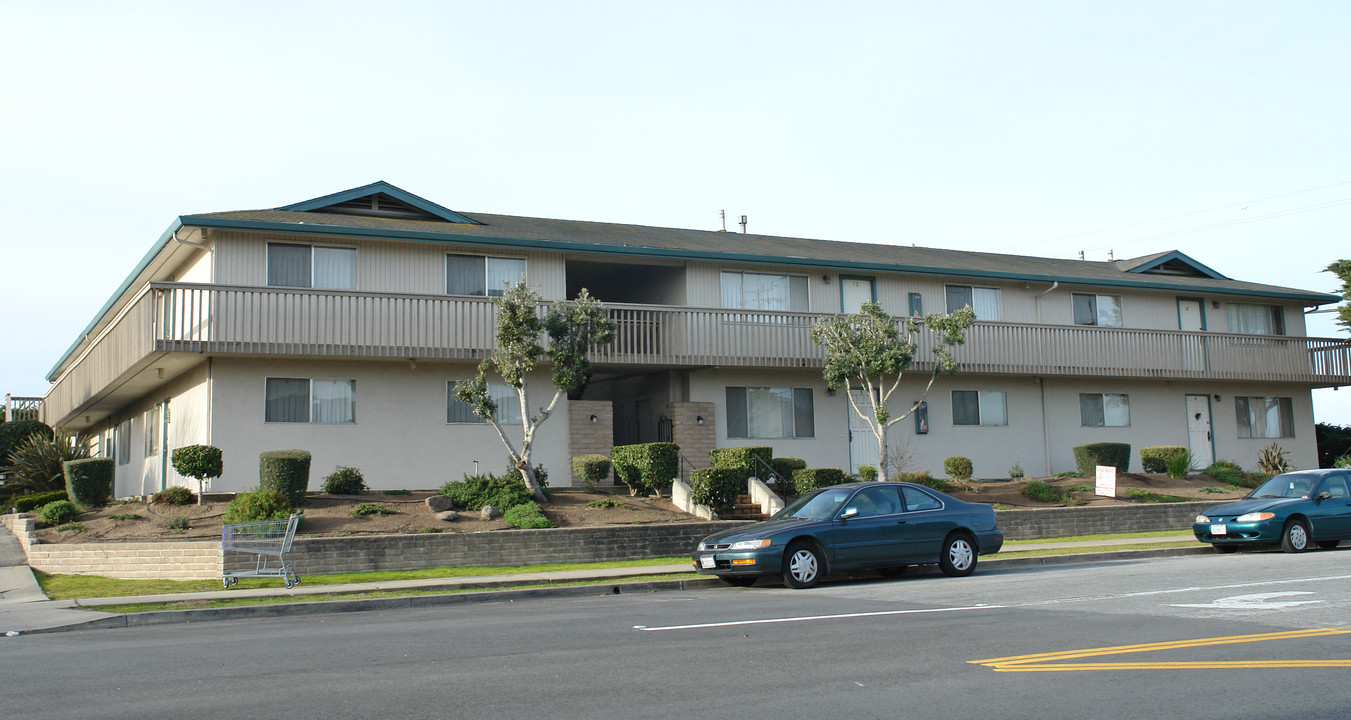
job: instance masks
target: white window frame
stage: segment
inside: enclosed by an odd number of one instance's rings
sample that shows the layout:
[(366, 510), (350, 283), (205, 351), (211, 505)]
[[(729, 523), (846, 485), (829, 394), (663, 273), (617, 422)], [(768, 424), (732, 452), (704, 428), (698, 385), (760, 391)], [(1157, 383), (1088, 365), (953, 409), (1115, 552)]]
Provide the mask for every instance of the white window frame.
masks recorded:
[[(520, 424), (520, 413), (519, 396), (514, 388), (501, 381), (488, 381), (488, 393), (498, 405), (493, 418), (500, 424)], [(465, 425), (488, 424), (488, 420), (473, 413), (471, 407), (454, 397), (454, 390), (457, 380), (448, 380), (447, 385), (447, 402), (446, 425)], [(465, 407), (465, 413), (468, 419), (462, 420), (451, 420), (450, 410), (453, 402)]]
[[(952, 422), (955, 427), (1001, 427), (1008, 426), (1008, 416), (1007, 393), (1002, 391), (952, 390), (953, 411)], [(957, 393), (977, 393), (978, 423), (957, 423)], [(992, 406), (989, 413), (985, 411), (987, 404), (993, 402), (996, 395), (999, 399), (1000, 409), (998, 415), (1002, 417), (1002, 422), (993, 422), (989, 421), (994, 415)]]
[[(948, 294), (948, 288), (966, 289), (971, 292), (972, 298), (970, 306), (976, 314), (976, 320), (982, 321), (999, 322), (1002, 317), (1002, 294), (1000, 288), (983, 286), (948, 284), (944, 284), (944, 303), (946, 312), (950, 314), (962, 308), (958, 307), (952, 307)], [(994, 318), (986, 316), (979, 311), (978, 305), (985, 305), (985, 303), (978, 303), (976, 299), (977, 291), (989, 292), (994, 294), (992, 305), (995, 314)]]
[[(775, 386), (727, 386), (724, 391), (724, 398), (728, 405), (726, 409), (727, 421), (727, 437), (733, 439), (806, 439), (815, 438), (815, 396), (813, 388), (805, 387)], [(752, 391), (767, 391), (786, 392), (788, 396), (792, 428), (790, 434), (753, 434), (755, 424), (751, 422), (752, 410)], [(745, 420), (745, 434), (733, 434), (731, 399), (727, 396), (734, 390), (740, 390), (745, 398), (745, 406), (740, 410)], [(812, 416), (801, 424), (809, 427), (799, 427), (798, 397), (807, 397), (809, 404), (806, 411)], [(779, 431), (783, 432), (783, 420), (780, 416)]]
[[(490, 288), (492, 276), (489, 270), (489, 260), (505, 260), (520, 263), (521, 268), (519, 281), (525, 281), (528, 276), (528, 259), (522, 256), (494, 255), (455, 252), (447, 252), (443, 265), (443, 286), (446, 295), (465, 297), (501, 297), (505, 292), (505, 288)], [(451, 293), (449, 286), (450, 277), (449, 268), (449, 259), (453, 256), (480, 259), (484, 261), (483, 293)]]
[[(340, 245), (308, 243), (300, 243), (280, 241), (268, 241), (265, 253), (265, 281), (268, 287), (289, 287), (328, 290), (356, 290), (358, 286), (358, 268), (357, 247)], [(273, 245), (299, 247), (305, 247), (309, 249), (310, 261), (310, 281), (308, 285), (274, 285), (270, 282), (271, 274), (272, 257), (270, 249)], [(315, 284), (319, 274), (316, 270), (316, 249), (325, 250), (339, 250), (351, 253), (352, 261), (351, 286)]]
[[(1103, 427), (1110, 428), (1131, 427), (1129, 395), (1124, 393), (1080, 393), (1081, 427)], [(1086, 402), (1092, 402), (1095, 397), (1098, 411), (1104, 421), (1100, 424), (1090, 424), (1082, 412)], [(1116, 405), (1118, 414), (1109, 417), (1108, 408), (1108, 398), (1121, 398)], [(1124, 422), (1119, 414), (1124, 407)]]
[[(1124, 327), (1124, 309), (1121, 295), (1113, 295), (1090, 293), (1071, 293), (1071, 312), (1072, 320), (1075, 325), (1105, 327)], [(1075, 309), (1075, 299), (1081, 297), (1090, 298), (1091, 308), (1094, 316), (1092, 322), (1082, 323), (1078, 321)], [(1105, 322), (1101, 308), (1104, 299), (1114, 301), (1117, 312), (1117, 323)]]
[[(349, 378), (300, 378), (292, 377), (272, 376), (265, 378), (263, 398), (264, 416), (265, 424), (287, 425), (304, 424), (347, 425), (356, 423), (356, 396), (355, 379)], [(274, 380), (302, 380), (306, 382), (307, 390), (307, 416), (305, 420), (271, 420), (267, 419), (268, 382)], [(315, 420), (315, 411), (317, 400), (314, 389), (315, 381), (322, 382), (347, 383), (350, 390), (350, 401), (348, 410), (349, 420)]]

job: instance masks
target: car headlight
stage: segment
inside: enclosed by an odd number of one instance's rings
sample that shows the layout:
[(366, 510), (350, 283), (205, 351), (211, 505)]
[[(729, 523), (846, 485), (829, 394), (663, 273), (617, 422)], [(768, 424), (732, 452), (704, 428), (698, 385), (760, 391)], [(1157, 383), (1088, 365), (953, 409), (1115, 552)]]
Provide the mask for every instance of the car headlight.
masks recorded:
[[(1202, 524), (1209, 523), (1210, 519), (1204, 515), (1197, 515), (1194, 521), (1195, 523)], [(702, 550), (702, 544), (701, 547)]]
[(733, 551), (758, 549), (762, 548), (769, 547), (772, 542), (768, 539), (759, 539), (757, 540), (748, 540), (738, 541), (731, 544), (728, 549)]
[(700, 552), (708, 550), (707, 549), (707, 547), (705, 543), (701, 541), (698, 545), (696, 550)]
[(1241, 515), (1236, 518), (1236, 522), (1247, 523), (1269, 520), (1275, 517), (1274, 513), (1268, 512), (1252, 512)]

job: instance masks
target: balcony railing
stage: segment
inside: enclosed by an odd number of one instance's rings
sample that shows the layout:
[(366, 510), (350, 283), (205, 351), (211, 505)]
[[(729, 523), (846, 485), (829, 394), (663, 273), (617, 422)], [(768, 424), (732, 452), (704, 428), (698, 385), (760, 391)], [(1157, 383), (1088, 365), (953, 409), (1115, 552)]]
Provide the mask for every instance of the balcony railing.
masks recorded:
[[(154, 283), (128, 306), (68, 367), (46, 397), (50, 418), (61, 419), (125, 374), (165, 352), (332, 357), (389, 357), (431, 359), (477, 359), (487, 357), (493, 348), (495, 307), (491, 299), (399, 294), (164, 283)], [(954, 355), (964, 373), (1294, 382), (1324, 385), (1351, 384), (1351, 346), (1344, 340), (1114, 328), (1008, 323), (976, 323)], [(637, 305), (607, 305), (617, 325), (616, 341), (592, 355), (597, 364), (678, 367), (722, 366), (820, 368), (823, 351), (809, 339), (809, 330), (822, 314)], [(917, 368), (931, 368), (932, 337), (922, 333)]]

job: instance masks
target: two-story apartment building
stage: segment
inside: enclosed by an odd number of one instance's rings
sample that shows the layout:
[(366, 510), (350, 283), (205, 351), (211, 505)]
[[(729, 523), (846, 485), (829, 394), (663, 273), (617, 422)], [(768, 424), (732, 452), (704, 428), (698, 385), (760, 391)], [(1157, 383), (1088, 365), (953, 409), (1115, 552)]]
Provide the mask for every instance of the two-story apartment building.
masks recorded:
[[(501, 473), (507, 456), (494, 432), (451, 397), (454, 383), (471, 377), (493, 346), (493, 298), (508, 282), (524, 277), (547, 301), (566, 300), (584, 288), (606, 303), (619, 328), (616, 341), (595, 355), (596, 375), (543, 427), (537, 453), (556, 485), (568, 484), (570, 456), (623, 443), (675, 439), (692, 466), (703, 466), (712, 447), (763, 444), (815, 466), (850, 468), (875, 462), (872, 437), (852, 426), (846, 396), (827, 389), (820, 374), (821, 351), (807, 336), (815, 319), (875, 300), (894, 315), (919, 315), (971, 305), (979, 319), (956, 354), (962, 373), (943, 378), (927, 398), (923, 418), (897, 429), (907, 469), (940, 472), (948, 455), (972, 457), (978, 477), (1003, 477), (1016, 462), (1032, 477), (1073, 469), (1072, 446), (1093, 441), (1189, 445), (1202, 465), (1223, 457), (1252, 468), (1260, 448), (1276, 441), (1299, 467), (1317, 465), (1310, 389), (1351, 383), (1351, 353), (1345, 341), (1305, 337), (1304, 308), (1336, 302), (1337, 296), (1229, 279), (1178, 251), (1100, 262), (456, 212), (382, 182), (275, 209), (178, 216), (51, 371), (44, 416), (55, 427), (99, 434), (103, 451), (116, 458), (118, 495), (141, 494), (178, 482), (167, 454), (183, 444), (208, 443), (223, 448), (226, 469), (215, 490), (243, 490), (256, 484), (259, 452), (298, 447), (313, 452), (316, 477), (341, 464), (360, 467), (373, 487), (434, 487), (479, 469)], [(893, 411), (905, 411), (919, 398), (929, 365), (925, 354)], [(534, 403), (546, 402), (547, 375), (541, 372)]]

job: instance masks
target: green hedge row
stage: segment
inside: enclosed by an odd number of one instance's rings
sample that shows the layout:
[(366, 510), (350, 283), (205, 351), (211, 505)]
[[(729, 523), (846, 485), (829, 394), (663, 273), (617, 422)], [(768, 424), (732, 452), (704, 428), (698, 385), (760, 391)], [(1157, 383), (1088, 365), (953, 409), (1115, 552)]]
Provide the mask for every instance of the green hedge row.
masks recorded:
[(110, 458), (89, 458), (68, 461), (63, 464), (67, 497), (79, 507), (86, 509), (100, 507), (107, 503), (112, 494), (114, 470), (114, 461)]
[(691, 494), (694, 502), (709, 506), (716, 512), (723, 512), (731, 509), (735, 503), (736, 497), (746, 492), (746, 482), (745, 467), (731, 467), (715, 466), (695, 470), (690, 473)]
[(617, 478), (630, 488), (631, 495), (649, 494), (669, 483), (679, 475), (679, 447), (675, 444), (661, 442), (618, 446), (612, 447), (611, 456), (612, 464)]
[(794, 471), (793, 475), (794, 487), (798, 495), (806, 494), (822, 487), (843, 483), (846, 477), (844, 471), (837, 468), (807, 468)]
[(1184, 455), (1189, 451), (1187, 447), (1163, 445), (1165, 446), (1154, 446), (1142, 447), (1139, 452), (1143, 473), (1162, 473), (1168, 470), (1168, 462), (1173, 459)]
[(1075, 446), (1073, 450), (1078, 472), (1084, 476), (1095, 476), (1096, 466), (1114, 466), (1120, 472), (1125, 473), (1129, 467), (1131, 446), (1126, 443), (1101, 442)]

